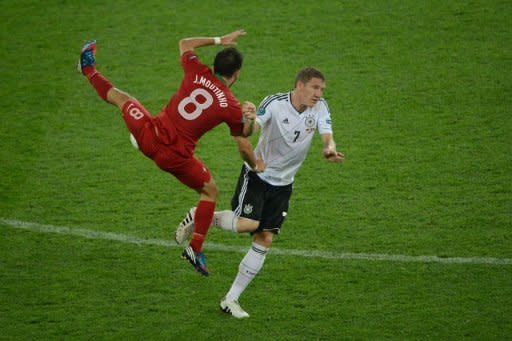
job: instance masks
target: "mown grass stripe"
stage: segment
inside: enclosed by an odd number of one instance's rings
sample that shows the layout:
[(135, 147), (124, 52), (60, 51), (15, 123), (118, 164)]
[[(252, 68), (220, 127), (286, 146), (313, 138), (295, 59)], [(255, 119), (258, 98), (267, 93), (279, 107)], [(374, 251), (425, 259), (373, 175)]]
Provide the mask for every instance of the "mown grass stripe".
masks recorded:
[[(278, 255), (340, 260), (356, 260), (375, 261), (431, 263), (452, 264), (469, 264), (508, 265), (512, 265), (512, 259), (508, 258), (476, 257), (445, 257), (421, 255), (417, 256), (364, 253), (336, 252), (294, 249), (287, 249), (271, 248), (271, 254)], [(144, 239), (133, 236), (118, 233), (97, 231), (88, 229), (63, 226), (59, 226), (2, 218), (0, 218), (0, 224), (8, 227), (44, 233), (52, 233), (76, 236), (92, 239), (109, 240), (140, 245), (150, 245), (174, 248), (181, 248), (181, 245), (177, 245), (174, 241), (157, 239)], [(215, 243), (206, 243), (205, 246), (211, 250), (245, 253), (249, 246), (233, 246)]]

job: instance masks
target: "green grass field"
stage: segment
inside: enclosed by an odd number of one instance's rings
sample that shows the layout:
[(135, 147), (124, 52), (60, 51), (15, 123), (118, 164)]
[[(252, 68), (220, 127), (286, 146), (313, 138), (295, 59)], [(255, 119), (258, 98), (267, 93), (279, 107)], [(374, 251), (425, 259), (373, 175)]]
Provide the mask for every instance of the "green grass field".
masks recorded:
[[(1, 24), (0, 227), (0, 339), (279, 340), (457, 340), (512, 340), (512, 37), (509, 1), (375, 1), (353, 2), (319, 1), (241, 2), (153, 1), (32, 1), (2, 2)], [(291, 89), (296, 72), (307, 65), (319, 67), (327, 76), (326, 98), (330, 104), (336, 140), (347, 161), (341, 166), (322, 161), (320, 139), (316, 138), (305, 164), (297, 176), (288, 217), (261, 271), (240, 300), (252, 318), (240, 321), (219, 312), (218, 303), (229, 288), (251, 237), (211, 230), (205, 250), (212, 275), (203, 279), (179, 258), (182, 248), (172, 245), (172, 232), (198, 196), (161, 171), (129, 145), (127, 130), (117, 109), (102, 102), (75, 67), (81, 45), (90, 38), (98, 39), (98, 68), (118, 87), (135, 96), (155, 115), (167, 102), (181, 80), (177, 43), (182, 36), (219, 36), (243, 27), (248, 33), (237, 45), (246, 57), (241, 79), (232, 89), (239, 99), (259, 103), (266, 95)], [(218, 208), (227, 209), (242, 163), (226, 126), (220, 126), (201, 139), (197, 152), (213, 173), (221, 190)], [(209, 62), (217, 51), (216, 46), (198, 50), (203, 62)]]

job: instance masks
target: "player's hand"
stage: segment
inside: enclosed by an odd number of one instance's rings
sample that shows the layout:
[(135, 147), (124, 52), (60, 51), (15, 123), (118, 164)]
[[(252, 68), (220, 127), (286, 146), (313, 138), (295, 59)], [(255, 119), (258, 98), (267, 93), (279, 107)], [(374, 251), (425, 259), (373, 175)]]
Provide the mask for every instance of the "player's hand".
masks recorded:
[(325, 148), (323, 151), (324, 158), (325, 158), (329, 161), (337, 163), (343, 162), (345, 157), (342, 153), (335, 150), (331, 148)]
[(256, 117), (256, 106), (252, 103), (247, 101), (242, 104), (242, 109), (243, 115), (245, 120), (254, 120)]
[(242, 104), (243, 120), (244, 125), (243, 130), (243, 134), (246, 138), (247, 137), (253, 134), (255, 129), (256, 107), (253, 103), (247, 101)]
[(266, 167), (265, 163), (264, 163), (263, 159), (259, 158), (257, 159), (256, 160), (256, 165), (253, 169), (254, 172), (259, 173), (264, 171)]
[(241, 29), (227, 34), (221, 37), (221, 44), (225, 46), (228, 45), (236, 45), (236, 40), (238, 37), (246, 34), (245, 30)]

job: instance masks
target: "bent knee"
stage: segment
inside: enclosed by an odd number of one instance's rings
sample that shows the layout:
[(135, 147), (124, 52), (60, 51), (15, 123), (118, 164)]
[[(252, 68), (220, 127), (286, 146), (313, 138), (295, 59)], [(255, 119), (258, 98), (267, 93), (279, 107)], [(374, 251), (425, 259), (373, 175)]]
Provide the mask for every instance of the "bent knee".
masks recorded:
[(216, 199), (218, 197), (219, 193), (219, 189), (213, 180), (213, 178), (207, 183), (205, 183), (200, 193), (212, 199)]
[(268, 248), (272, 245), (273, 237), (273, 233), (268, 231), (262, 231), (254, 234), (254, 241), (258, 244)]

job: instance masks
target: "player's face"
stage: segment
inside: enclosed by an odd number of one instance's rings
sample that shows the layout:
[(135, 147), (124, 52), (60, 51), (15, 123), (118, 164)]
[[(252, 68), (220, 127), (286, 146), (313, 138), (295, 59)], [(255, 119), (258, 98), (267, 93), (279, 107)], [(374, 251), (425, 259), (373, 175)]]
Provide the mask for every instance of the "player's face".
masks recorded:
[(297, 84), (297, 89), (301, 92), (302, 103), (300, 104), (310, 107), (314, 106), (320, 99), (323, 95), (323, 92), (326, 86), (324, 81), (318, 78), (313, 78), (305, 83), (299, 81)]

